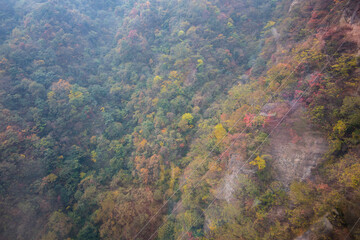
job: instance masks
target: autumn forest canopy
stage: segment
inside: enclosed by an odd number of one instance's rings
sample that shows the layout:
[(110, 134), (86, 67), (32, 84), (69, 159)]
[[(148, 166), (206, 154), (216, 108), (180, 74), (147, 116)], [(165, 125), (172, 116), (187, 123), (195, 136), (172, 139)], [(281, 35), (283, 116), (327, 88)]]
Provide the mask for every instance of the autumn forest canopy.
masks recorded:
[(360, 239), (360, 2), (356, 0), (147, 0), (0, 0), (0, 240), (81, 240), (112, 239), (119, 240), (224, 239), (228, 240), (281, 239)]

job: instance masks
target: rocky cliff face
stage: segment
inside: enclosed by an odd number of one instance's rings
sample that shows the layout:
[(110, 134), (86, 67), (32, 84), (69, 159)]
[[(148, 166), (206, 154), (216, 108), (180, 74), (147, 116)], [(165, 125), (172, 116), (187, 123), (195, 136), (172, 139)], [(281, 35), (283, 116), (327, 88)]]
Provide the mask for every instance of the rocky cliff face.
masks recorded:
[(331, 232), (333, 231), (333, 227), (331, 223), (326, 216), (324, 216), (317, 222), (313, 224), (310, 228), (310, 229), (300, 236), (295, 238), (294, 240), (308, 240), (319, 239), (320, 237), (324, 239), (329, 239), (331, 236)]
[[(359, 173), (357, 156), (348, 157), (339, 166), (335, 165), (349, 149), (359, 143), (357, 133), (359, 115), (355, 115), (359, 92), (359, 77), (358, 62), (360, 38), (359, 17), (360, 1), (346, 1), (334, 11), (330, 11), (333, 1), (296, 1), (292, 2), (286, 21), (271, 28), (268, 34), (273, 36), (267, 40), (268, 48), (263, 55), (270, 54), (268, 68), (273, 63), (274, 67), (248, 89), (253, 89), (257, 83), (266, 85), (275, 74), (272, 91), (278, 86), (287, 88), (264, 107), (258, 100), (259, 96), (247, 101), (248, 105), (256, 106), (260, 112), (249, 112), (247, 106), (243, 106), (233, 113), (227, 112), (220, 116), (221, 123), (225, 125), (227, 121), (232, 123), (242, 116), (240, 112), (245, 111), (244, 124), (234, 133), (229, 129), (231, 141), (236, 134), (244, 134), (240, 141), (245, 142), (245, 147), (231, 148), (222, 161), (222, 172), (217, 175), (211, 170), (209, 176), (221, 176), (215, 190), (211, 189), (215, 198), (204, 211), (204, 232), (209, 236), (218, 230), (216, 239), (341, 239), (358, 219), (358, 213), (352, 214), (344, 205), (358, 199), (358, 192), (343, 194), (351, 188), (358, 185), (355, 175)], [(261, 169), (248, 163), (258, 155), (263, 156), (269, 169)], [(247, 189), (249, 182), (257, 182), (256, 194), (251, 195), (251, 190)], [(230, 93), (234, 95), (246, 93), (247, 88), (239, 88)], [(260, 175), (266, 171), (271, 172), (269, 179)], [(246, 81), (255, 81), (250, 71)], [(297, 100), (297, 93), (306, 91), (310, 90)], [(292, 41), (285, 37), (284, 32), (293, 37)], [(264, 94), (265, 87), (258, 91), (258, 95)], [(337, 220), (330, 216), (335, 211)], [(261, 143), (267, 133), (265, 145)], [(286, 86), (287, 79), (293, 82)], [(320, 112), (319, 117), (313, 112)], [(265, 122), (256, 123), (257, 119)], [(255, 144), (248, 139), (254, 139)], [(334, 147), (334, 141), (339, 145)], [(281, 230), (283, 235), (277, 235)], [(302, 25), (297, 29), (296, 24)], [(262, 232), (258, 236), (255, 232)]]
[(254, 170), (250, 169), (248, 164), (246, 164), (246, 159), (240, 154), (233, 153), (231, 156), (227, 166), (227, 171), (220, 184), (218, 189), (217, 190), (217, 198), (220, 200), (224, 200), (231, 204), (232, 199), (233, 201), (234, 199), (234, 195), (235, 191), (239, 189), (239, 179), (239, 175), (250, 175), (254, 174)]
[[(268, 158), (276, 177), (276, 181), (280, 181), (283, 185), (288, 187), (294, 180), (303, 181), (311, 176), (311, 170), (315, 168), (322, 160), (329, 147), (325, 133), (321, 131), (312, 124), (308, 118), (306, 111), (303, 105), (298, 103), (294, 106), (289, 102), (279, 102), (265, 105), (260, 113), (261, 116), (270, 117), (269, 124), (265, 127), (269, 135), (269, 143), (262, 152), (269, 157)], [(241, 173), (250, 176), (254, 175), (255, 171), (247, 163), (249, 159), (244, 158), (242, 153), (238, 152), (231, 155), (226, 166), (227, 170), (217, 191), (217, 198), (220, 200), (226, 200), (229, 204), (234, 198), (233, 193), (240, 187), (238, 178)]]
[[(312, 125), (306, 114), (305, 108), (300, 104), (296, 104), (280, 125), (272, 132), (269, 140), (269, 144), (264, 150), (265, 153), (271, 156), (271, 163), (279, 181), (288, 186), (292, 181), (297, 180), (302, 181), (311, 176), (311, 170), (321, 162), (323, 155), (328, 149), (328, 145), (325, 134)], [(277, 123), (283, 118), (284, 112), (291, 107), (291, 103), (280, 103), (276, 104), (273, 104), (273, 110), (276, 114), (273, 124)]]

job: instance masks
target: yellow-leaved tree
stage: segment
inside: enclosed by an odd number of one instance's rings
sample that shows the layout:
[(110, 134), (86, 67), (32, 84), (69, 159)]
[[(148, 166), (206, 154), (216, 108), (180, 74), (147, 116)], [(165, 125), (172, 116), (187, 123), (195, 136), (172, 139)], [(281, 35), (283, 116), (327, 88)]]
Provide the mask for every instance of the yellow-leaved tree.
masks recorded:
[(263, 170), (266, 166), (266, 162), (264, 158), (269, 157), (269, 155), (263, 155), (259, 156), (259, 154), (254, 160), (249, 163), (250, 164), (258, 167), (259, 170)]
[(191, 125), (193, 120), (193, 117), (191, 113), (186, 113), (182, 115), (182, 120), (186, 121), (189, 125)]
[(184, 115), (183, 113), (181, 120), (179, 122), (178, 126), (179, 126), (181, 130), (186, 131), (186, 130), (194, 127), (193, 124), (193, 120), (194, 118), (192, 114), (190, 113), (185, 113)]
[(227, 133), (225, 129), (222, 124), (218, 124), (214, 127), (214, 131), (213, 131), (215, 138), (216, 136), (217, 141), (221, 141), (223, 138)]

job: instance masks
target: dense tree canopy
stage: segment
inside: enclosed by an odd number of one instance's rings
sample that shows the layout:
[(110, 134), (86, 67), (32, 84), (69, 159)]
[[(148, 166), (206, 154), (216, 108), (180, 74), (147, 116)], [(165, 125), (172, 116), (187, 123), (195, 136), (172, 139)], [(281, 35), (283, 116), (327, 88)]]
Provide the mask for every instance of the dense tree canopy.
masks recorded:
[[(292, 239), (306, 232), (317, 239), (359, 238), (360, 230), (354, 225), (360, 215), (360, 90), (359, 53), (360, 13), (358, 0), (305, 0), (301, 2), (288, 0), (120, 0), (101, 1), (67, 0), (0, 0), (0, 239), (275, 239)], [(288, 172), (282, 175), (285, 164), (279, 154), (304, 145), (313, 152), (314, 166), (305, 166), (304, 175)], [(324, 220), (331, 222), (332, 231), (315, 231)], [(324, 148), (314, 149), (305, 143), (317, 143), (317, 139), (325, 139)], [(293, 155), (291, 159), (298, 162), (301, 157)]]

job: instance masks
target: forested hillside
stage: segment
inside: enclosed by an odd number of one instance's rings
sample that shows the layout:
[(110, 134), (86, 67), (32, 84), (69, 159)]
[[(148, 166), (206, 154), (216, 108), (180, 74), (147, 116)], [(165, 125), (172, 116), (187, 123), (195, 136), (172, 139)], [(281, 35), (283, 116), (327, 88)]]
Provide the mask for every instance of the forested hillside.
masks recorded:
[(104, 0), (0, 0), (0, 239), (84, 240), (99, 239), (277, 239), (360, 239), (360, 1), (354, 0)]

